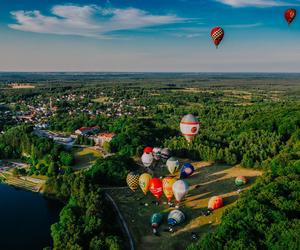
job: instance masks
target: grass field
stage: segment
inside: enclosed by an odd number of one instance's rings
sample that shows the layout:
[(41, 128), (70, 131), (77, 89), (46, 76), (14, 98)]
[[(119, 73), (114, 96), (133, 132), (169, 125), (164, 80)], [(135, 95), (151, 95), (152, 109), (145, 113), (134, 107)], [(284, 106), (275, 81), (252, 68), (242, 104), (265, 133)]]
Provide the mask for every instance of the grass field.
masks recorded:
[[(150, 192), (145, 197), (139, 189), (136, 193), (132, 193), (129, 189), (120, 190), (111, 190), (110, 193), (118, 204), (127, 221), (134, 238), (137, 245), (137, 249), (145, 250), (152, 249), (183, 249), (192, 241), (191, 232), (196, 232), (198, 236), (213, 229), (220, 221), (221, 216), (228, 207), (232, 206), (239, 196), (237, 192), (237, 188), (234, 183), (235, 177), (241, 175), (247, 176), (250, 182), (241, 189), (243, 190), (248, 189), (254, 182), (257, 176), (261, 175), (260, 171), (242, 168), (238, 166), (230, 166), (214, 164), (207, 162), (198, 162), (193, 164), (196, 168), (195, 174), (186, 180), (190, 186), (189, 192), (185, 199), (179, 207), (186, 214), (186, 220), (184, 224), (176, 227), (173, 234), (167, 232), (168, 227), (166, 221), (167, 215), (170, 209), (166, 203), (165, 197), (162, 197), (160, 206), (153, 205), (154, 198)], [(164, 221), (160, 228), (160, 236), (153, 236), (149, 223), (150, 217), (155, 212), (160, 212), (164, 214)], [(204, 216), (203, 212), (207, 211), (207, 206), (209, 198), (215, 195), (222, 195), (225, 205), (208, 216)], [(160, 170), (155, 172), (157, 176), (163, 175), (167, 175), (166, 169)], [(150, 206), (144, 206), (146, 202)]]
[(98, 158), (102, 156), (102, 154), (98, 151), (91, 148), (77, 148), (79, 149), (74, 149), (74, 152), (73, 150), (75, 161), (74, 168), (77, 170), (89, 167), (90, 166), (95, 163), (95, 162)]
[(100, 97), (92, 100), (93, 102), (102, 103), (106, 103), (111, 99), (108, 97)]

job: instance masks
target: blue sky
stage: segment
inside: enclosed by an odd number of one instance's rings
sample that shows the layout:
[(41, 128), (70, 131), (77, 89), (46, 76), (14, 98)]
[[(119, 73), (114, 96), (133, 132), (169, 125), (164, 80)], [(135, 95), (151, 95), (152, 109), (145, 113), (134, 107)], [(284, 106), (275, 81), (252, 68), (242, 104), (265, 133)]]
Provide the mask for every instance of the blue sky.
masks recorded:
[[(241, 72), (299, 72), (300, 66), (300, 18), (299, 16), (289, 28), (283, 17), (285, 9), (293, 7), (300, 10), (300, 1), (296, 0), (139, 0), (97, 0), (64, 1), (52, 0), (0, 0), (0, 52), (2, 59), (0, 63), (0, 71), (140, 71)], [(222, 26), (225, 31), (225, 37), (219, 49), (215, 49), (210, 37), (210, 29), (215, 26)]]

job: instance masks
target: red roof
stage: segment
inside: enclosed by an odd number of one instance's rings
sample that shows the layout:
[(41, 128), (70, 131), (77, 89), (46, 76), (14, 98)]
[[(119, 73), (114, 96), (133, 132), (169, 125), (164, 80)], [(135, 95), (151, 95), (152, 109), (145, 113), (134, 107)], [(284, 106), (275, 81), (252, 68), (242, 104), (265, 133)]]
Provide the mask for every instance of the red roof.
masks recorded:
[(108, 138), (112, 138), (116, 135), (113, 133), (101, 133), (96, 136), (101, 137)]

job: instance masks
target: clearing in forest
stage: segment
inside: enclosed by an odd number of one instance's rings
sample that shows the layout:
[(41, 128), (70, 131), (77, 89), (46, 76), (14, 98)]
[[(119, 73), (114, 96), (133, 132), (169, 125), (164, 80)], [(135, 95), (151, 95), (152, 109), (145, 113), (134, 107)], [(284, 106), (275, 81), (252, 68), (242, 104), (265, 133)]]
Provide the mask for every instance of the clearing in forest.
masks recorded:
[[(226, 209), (234, 204), (239, 196), (238, 189), (235, 185), (235, 178), (241, 175), (246, 176), (249, 181), (247, 185), (242, 186), (241, 190), (244, 191), (252, 186), (256, 178), (262, 174), (261, 171), (243, 168), (239, 166), (231, 166), (218, 164), (214, 164), (209, 162), (194, 162), (195, 172), (190, 178), (186, 179), (190, 187), (189, 192), (179, 208), (186, 214), (186, 220), (184, 224), (176, 227), (174, 233), (167, 232), (167, 215), (170, 209), (166, 203), (166, 199), (163, 195), (159, 206), (154, 205), (155, 199), (149, 191), (145, 197), (142, 193), (140, 189), (134, 193), (128, 189), (120, 189), (110, 190), (109, 192), (117, 203), (127, 222), (136, 244), (137, 249), (145, 250), (149, 249), (183, 249), (192, 242), (191, 232), (196, 232), (199, 238), (203, 233), (211, 231), (216, 225), (220, 223), (221, 216)], [(208, 200), (215, 195), (219, 195), (223, 197), (224, 205), (222, 208), (215, 210), (209, 217), (202, 214), (207, 211)], [(156, 212), (160, 212), (164, 214), (164, 220), (159, 229), (160, 236), (153, 235), (150, 225), (150, 216)], [(156, 167), (155, 176), (164, 176), (168, 175), (166, 168)]]

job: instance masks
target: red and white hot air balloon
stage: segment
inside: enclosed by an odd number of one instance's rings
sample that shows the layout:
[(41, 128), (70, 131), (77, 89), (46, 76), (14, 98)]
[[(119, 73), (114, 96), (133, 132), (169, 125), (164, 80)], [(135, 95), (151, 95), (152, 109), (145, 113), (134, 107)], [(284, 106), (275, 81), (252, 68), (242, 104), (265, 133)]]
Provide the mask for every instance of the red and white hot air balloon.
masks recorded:
[(287, 9), (284, 14), (285, 19), (287, 22), (289, 26), (293, 21), (295, 18), (297, 13), (296, 9), (290, 8), (291, 9)]
[(218, 47), (224, 37), (224, 30), (220, 27), (214, 27), (211, 31), (211, 36), (216, 47)]
[(182, 119), (180, 123), (180, 129), (183, 135), (186, 139), (188, 142), (192, 141), (194, 137), (198, 134), (200, 124), (195, 116), (191, 114), (186, 114)]

